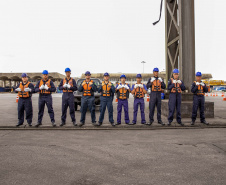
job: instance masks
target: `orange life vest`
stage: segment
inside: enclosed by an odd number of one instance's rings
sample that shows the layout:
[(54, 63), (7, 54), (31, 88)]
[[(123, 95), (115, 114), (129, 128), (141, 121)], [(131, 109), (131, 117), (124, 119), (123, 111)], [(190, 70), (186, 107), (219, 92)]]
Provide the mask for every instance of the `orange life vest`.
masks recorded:
[(152, 82), (152, 91), (158, 92), (162, 91), (161, 87), (161, 83), (158, 79)]
[[(67, 81), (66, 77), (63, 81), (63, 85), (68, 82), (68, 83), (72, 88), (73, 86), (73, 81), (71, 77), (69, 81)], [(63, 89), (63, 92), (74, 92), (72, 90), (68, 89)]]
[[(91, 88), (92, 88), (89, 84), (89, 82), (87, 82), (84, 80), (83, 82), (87, 83), (83, 85), (83, 90), (84, 88), (83, 92), (83, 96), (91, 96), (92, 95), (91, 92)], [(93, 80), (91, 80), (89, 81), (93, 83)]]
[[(135, 97), (138, 98), (143, 98), (144, 97), (144, 93), (143, 88), (137, 87), (135, 90)], [(142, 83), (141, 82), (141, 84), (142, 84)]]
[[(127, 99), (129, 96), (129, 92), (126, 88), (122, 87), (124, 88), (119, 89), (117, 94), (117, 98), (120, 99)], [(129, 85), (127, 83), (124, 85)], [(117, 84), (120, 85), (120, 84), (121, 83)]]
[(19, 86), (19, 87), (21, 90), (22, 91), (18, 92), (18, 96), (22, 98), (26, 98), (30, 97), (30, 96), (29, 92), (25, 92), (24, 89), (27, 88), (28, 88), (28, 87), (30, 83), (31, 82), (27, 82), (27, 84), (23, 85), (22, 81)]
[[(198, 90), (197, 95), (204, 95), (203, 85), (202, 87), (202, 85), (198, 85)], [(196, 83), (196, 81), (193, 82)]]
[(110, 94), (110, 90), (112, 85), (111, 82), (109, 82), (106, 84), (103, 80), (102, 85), (102, 95), (104, 96), (108, 96), (112, 95)]
[[(52, 80), (48, 79), (48, 81), (44, 82), (41, 78), (39, 85), (39, 89), (42, 85), (46, 85), (50, 88), (51, 88), (50, 81)], [(51, 94), (51, 92), (49, 91), (44, 90), (40, 90), (40, 92), (38, 93), (43, 94)]]
[[(171, 93), (177, 93), (175, 92), (180, 93), (182, 92), (182, 91), (179, 83), (176, 83), (174, 87), (171, 89)], [(171, 79), (172, 84), (174, 79), (172, 78), (171, 78)]]

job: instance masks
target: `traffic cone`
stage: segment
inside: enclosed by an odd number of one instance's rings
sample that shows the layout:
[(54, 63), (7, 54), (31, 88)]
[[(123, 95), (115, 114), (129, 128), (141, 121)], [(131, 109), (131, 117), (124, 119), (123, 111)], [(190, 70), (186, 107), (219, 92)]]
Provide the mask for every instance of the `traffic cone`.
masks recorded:
[(212, 96), (212, 93), (209, 95)]
[(223, 91), (221, 97), (224, 97), (224, 94)]
[(226, 101), (226, 98), (224, 94), (223, 101)]
[(215, 97), (215, 93), (213, 93), (213, 97)]
[(151, 101), (150, 100), (150, 98), (148, 94), (147, 96), (147, 102)]
[(118, 98), (116, 98), (115, 102), (118, 102)]
[(205, 93), (205, 96), (208, 97), (208, 93)]
[(16, 98), (16, 103), (18, 103), (19, 98), (18, 94)]
[(218, 93), (216, 93), (216, 96), (218, 96)]

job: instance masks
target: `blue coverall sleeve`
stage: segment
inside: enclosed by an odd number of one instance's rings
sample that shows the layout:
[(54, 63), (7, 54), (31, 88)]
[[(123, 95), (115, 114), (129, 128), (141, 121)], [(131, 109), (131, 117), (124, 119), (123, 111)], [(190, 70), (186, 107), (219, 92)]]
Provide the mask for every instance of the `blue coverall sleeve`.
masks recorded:
[(31, 83), (27, 86), (31, 89), (31, 92), (29, 93), (35, 93), (34, 85)]
[(182, 91), (186, 90), (186, 88), (183, 81), (182, 82), (181, 86), (180, 86)]
[(131, 92), (133, 90), (135, 85), (133, 84), (131, 88)]
[(172, 83), (171, 79), (169, 79), (168, 84), (168, 90), (170, 90), (170, 92), (175, 85)]
[(102, 91), (102, 85), (100, 85), (100, 87), (98, 89), (98, 93), (101, 93)]
[(164, 89), (166, 88), (166, 86), (164, 82), (164, 80), (161, 84), (161, 88)]
[(51, 88), (48, 90), (51, 92), (55, 92), (56, 90), (56, 88), (53, 82), (51, 80), (50, 83)]
[(192, 93), (196, 93), (198, 90), (198, 85), (197, 87), (195, 83), (193, 83), (191, 87), (191, 91)]
[(93, 91), (96, 92), (97, 90), (97, 86), (93, 83), (91, 86)]
[(111, 87), (112, 94), (113, 93), (115, 93), (115, 88), (113, 84)]
[(146, 87), (147, 85), (147, 89), (149, 89), (150, 88), (152, 84), (151, 83), (151, 77), (148, 81)]
[(83, 88), (82, 83), (81, 83), (78, 89), (79, 92), (83, 92)]
[(40, 91), (39, 88), (40, 81), (39, 80), (35, 87), (35, 92), (39, 92)]
[(62, 79), (59, 85), (59, 90), (63, 90), (63, 81)]
[[(15, 89), (19, 88), (20, 84), (20, 82), (16, 87)], [(18, 92), (14, 90), (15, 93), (19, 93)]]
[(145, 84), (143, 84), (144, 89), (147, 91), (148, 91), (148, 90)]
[(203, 86), (203, 90), (206, 94), (208, 91), (208, 86), (207, 88), (206, 83), (204, 87)]

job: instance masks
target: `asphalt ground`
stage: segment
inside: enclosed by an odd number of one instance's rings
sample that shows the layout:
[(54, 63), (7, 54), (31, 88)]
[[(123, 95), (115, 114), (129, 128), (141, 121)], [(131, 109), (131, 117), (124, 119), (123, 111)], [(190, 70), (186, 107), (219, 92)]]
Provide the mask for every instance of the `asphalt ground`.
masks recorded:
[[(7, 185), (15, 184), (18, 185), (86, 185), (136, 185), (165, 184), (202, 185), (225, 184), (226, 180), (226, 131), (225, 124), (226, 116), (225, 112), (226, 108), (226, 102), (223, 102), (221, 97), (206, 97), (215, 103), (215, 118), (207, 120), (212, 124), (209, 126), (205, 126), (197, 122), (196, 127), (191, 127), (189, 123), (191, 119), (184, 119), (185, 127), (181, 127), (175, 123), (170, 127), (162, 127), (155, 122), (152, 127), (140, 125), (140, 113), (138, 116), (138, 122), (136, 126), (128, 126), (124, 124), (113, 129), (109, 124), (107, 119), (107, 113), (103, 127), (97, 128), (92, 126), (90, 120), (90, 113), (87, 114), (86, 126), (80, 129), (72, 126), (69, 115), (68, 116), (66, 127), (60, 128), (59, 126), (53, 129), (46, 109), (45, 112), (42, 127), (37, 129), (30, 129), (29, 127), (15, 128), (17, 121), (17, 103), (15, 103), (16, 94), (0, 94), (0, 100), (1, 104), (0, 111), (0, 184)], [(61, 109), (61, 94), (53, 94), (53, 103), (56, 119), (56, 123), (60, 125)], [(33, 123), (36, 123), (38, 108), (38, 95), (33, 96), (34, 119)], [(130, 120), (132, 118), (133, 99), (130, 98), (129, 105)], [(116, 104), (114, 101), (114, 118), (116, 121)], [(80, 120), (80, 112), (76, 110), (76, 119)], [(148, 115), (148, 102), (146, 102), (146, 119)], [(98, 107), (97, 109), (97, 119), (99, 116)], [(165, 116), (162, 121), (166, 121)]]

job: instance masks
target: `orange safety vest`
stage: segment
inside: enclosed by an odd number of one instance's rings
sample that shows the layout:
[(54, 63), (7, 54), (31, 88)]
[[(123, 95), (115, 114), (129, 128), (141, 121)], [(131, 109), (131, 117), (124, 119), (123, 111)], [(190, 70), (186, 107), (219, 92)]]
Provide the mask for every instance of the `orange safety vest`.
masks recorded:
[[(171, 93), (177, 93), (175, 92), (181, 93), (182, 91), (179, 83), (176, 83), (174, 87), (171, 89)], [(171, 78), (171, 79), (172, 84), (174, 79), (172, 78)]]
[[(123, 87), (124, 88), (122, 88), (118, 90), (118, 94), (116, 95), (118, 95), (118, 99), (127, 99), (129, 96), (129, 91)], [(129, 85), (127, 83), (124, 85)], [(117, 84), (120, 85), (120, 84), (121, 83)]]
[[(197, 95), (204, 95), (203, 86), (202, 85), (198, 85), (198, 90)], [(196, 83), (196, 81), (193, 82)]]
[(103, 80), (102, 85), (102, 95), (105, 96), (110, 96), (111, 94), (110, 95), (111, 84), (112, 86), (111, 82), (109, 82), (106, 84)]
[[(39, 85), (39, 89), (41, 86), (46, 84), (49, 88), (51, 88), (50, 81), (51, 81), (49, 78), (47, 82), (44, 82), (41, 78)], [(51, 92), (50, 91), (42, 90), (38, 93), (43, 94), (51, 94)]]
[(23, 85), (22, 81), (19, 86), (19, 87), (21, 90), (22, 91), (18, 92), (18, 96), (22, 98), (26, 98), (30, 97), (30, 96), (29, 92), (25, 92), (24, 89), (27, 88), (28, 88), (28, 87), (30, 83), (31, 82), (27, 82), (27, 84)]
[(156, 80), (152, 82), (152, 91), (158, 92), (157, 91), (159, 92), (162, 91), (161, 86), (161, 82), (158, 80)]
[[(143, 88), (137, 87), (135, 90), (135, 97), (138, 98), (143, 98), (144, 97), (144, 93)], [(142, 83), (141, 82), (141, 84), (142, 84)]]
[[(84, 96), (91, 96), (92, 95), (91, 92), (91, 88), (92, 88), (89, 84), (89, 82), (87, 82), (84, 80), (83, 82), (87, 83), (83, 85), (83, 90), (84, 88), (83, 95)], [(89, 81), (93, 83), (93, 80)]]
[[(66, 77), (63, 81), (63, 85), (68, 82), (68, 83), (72, 88), (73, 86), (73, 81), (71, 77), (69, 81), (67, 81)], [(72, 90), (68, 89), (63, 89), (63, 92), (74, 92)]]

